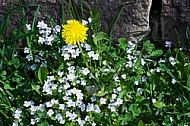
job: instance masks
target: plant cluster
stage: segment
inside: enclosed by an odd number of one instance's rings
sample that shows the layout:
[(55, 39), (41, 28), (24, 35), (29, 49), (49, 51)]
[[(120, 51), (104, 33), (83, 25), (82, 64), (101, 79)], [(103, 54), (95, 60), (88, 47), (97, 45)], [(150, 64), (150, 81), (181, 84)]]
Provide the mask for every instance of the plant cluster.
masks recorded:
[[(24, 32), (18, 31), (11, 38), (7, 39), (1, 36), (0, 45), (0, 54), (1, 58), (0, 67), (0, 125), (24, 126), (28, 125), (47, 126), (57, 126), (61, 125), (72, 126), (115, 126), (128, 125), (141, 126), (148, 125), (152, 126), (161, 125), (189, 125), (189, 106), (190, 96), (189, 98), (190, 86), (190, 63), (183, 52), (183, 48), (174, 47), (170, 41), (167, 41), (165, 46), (158, 48), (148, 40), (141, 42), (137, 40), (130, 41), (125, 38), (119, 38), (118, 43), (114, 45), (109, 36), (104, 32), (100, 31), (100, 16), (96, 10), (90, 11), (91, 17), (86, 20), (70, 20), (63, 24), (46, 23), (42, 20), (38, 21), (35, 16), (32, 24), (23, 23)], [(25, 41), (27, 46), (19, 47), (16, 44), (20, 41)], [(3, 35), (3, 30), (0, 28), (0, 35)]]

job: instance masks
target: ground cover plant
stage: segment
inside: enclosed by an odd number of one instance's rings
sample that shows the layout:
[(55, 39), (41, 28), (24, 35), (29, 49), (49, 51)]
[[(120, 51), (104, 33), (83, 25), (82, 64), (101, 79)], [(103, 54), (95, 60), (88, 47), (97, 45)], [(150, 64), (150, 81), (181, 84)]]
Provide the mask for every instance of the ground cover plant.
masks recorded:
[[(100, 30), (101, 25), (100, 14), (94, 10), (89, 11), (90, 17), (87, 18), (76, 16), (75, 10), (75, 6), (72, 2), (70, 9), (73, 19), (66, 19), (63, 12), (61, 24), (54, 23), (48, 15), (49, 21), (38, 20), (38, 14), (41, 10), (39, 5), (21, 5), (15, 8), (11, 7), (0, 24), (0, 121), (0, 125), (5, 126), (26, 126), (30, 125), (45, 126), (57, 126), (61, 125), (70, 126), (119, 126), (123, 125), (136, 126), (145, 126), (176, 125), (180, 126), (189, 125), (190, 107), (190, 99), (189, 95), (190, 89), (190, 61), (184, 53), (184, 49), (179, 46), (174, 46), (171, 41), (164, 42), (162, 46), (156, 47), (150, 40), (138, 41), (139, 40), (130, 41), (125, 38), (118, 38), (118, 42), (114, 44), (109, 36), (105, 32)], [(20, 12), (23, 18), (20, 23), (19, 27), (13, 30), (11, 35), (7, 36), (7, 31), (10, 14)], [(26, 22), (24, 8), (27, 6), (36, 6), (36, 11), (32, 23)], [(24, 47), (17, 46), (19, 42), (25, 42)], [(190, 38), (190, 33), (187, 28), (187, 38)]]

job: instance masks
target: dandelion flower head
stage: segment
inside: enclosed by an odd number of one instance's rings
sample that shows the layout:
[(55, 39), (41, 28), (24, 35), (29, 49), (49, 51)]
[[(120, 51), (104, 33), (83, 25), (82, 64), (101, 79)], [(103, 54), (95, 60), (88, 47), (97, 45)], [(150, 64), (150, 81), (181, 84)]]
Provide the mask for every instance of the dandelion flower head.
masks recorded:
[(62, 33), (62, 36), (65, 40), (66, 44), (70, 44), (74, 45), (82, 43), (87, 39), (87, 35), (86, 31), (87, 33), (88, 28), (78, 21), (76, 20), (69, 20), (68, 19), (67, 24), (61, 26), (63, 27)]

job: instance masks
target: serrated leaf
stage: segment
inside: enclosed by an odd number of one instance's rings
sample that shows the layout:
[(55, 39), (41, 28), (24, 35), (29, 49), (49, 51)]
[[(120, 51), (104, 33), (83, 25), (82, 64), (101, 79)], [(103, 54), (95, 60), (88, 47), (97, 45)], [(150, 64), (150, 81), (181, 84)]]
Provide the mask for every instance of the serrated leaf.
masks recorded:
[(160, 109), (161, 108), (165, 107), (165, 104), (163, 102), (155, 101), (157, 102), (153, 103), (154, 106)]
[(47, 75), (49, 74), (48, 69), (45, 67), (40, 67), (38, 71), (38, 78), (42, 84), (44, 81), (45, 80), (47, 79)]

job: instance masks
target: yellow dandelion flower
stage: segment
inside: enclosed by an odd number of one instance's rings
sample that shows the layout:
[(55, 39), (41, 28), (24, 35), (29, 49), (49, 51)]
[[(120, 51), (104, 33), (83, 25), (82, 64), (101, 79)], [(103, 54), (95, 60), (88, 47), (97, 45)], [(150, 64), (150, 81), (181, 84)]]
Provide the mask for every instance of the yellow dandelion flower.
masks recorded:
[(88, 29), (88, 28), (78, 21), (76, 20), (68, 20), (67, 23), (68, 24), (62, 25), (63, 28), (62, 33), (62, 37), (66, 40), (64, 41), (68, 44), (76, 45), (77, 43), (78, 45), (83, 42), (87, 39), (87, 33), (86, 33)]

